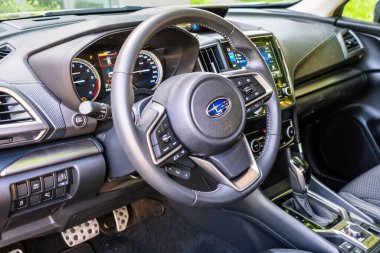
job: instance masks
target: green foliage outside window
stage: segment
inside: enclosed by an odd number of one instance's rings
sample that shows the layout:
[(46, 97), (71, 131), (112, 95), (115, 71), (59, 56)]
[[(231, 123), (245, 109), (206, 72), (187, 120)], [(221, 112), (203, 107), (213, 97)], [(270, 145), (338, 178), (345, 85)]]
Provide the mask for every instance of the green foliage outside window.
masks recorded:
[[(279, 2), (285, 2), (294, 1), (292, 0), (234, 0), (235, 3), (246, 3), (253, 2), (251, 3), (258, 2), (274, 3)], [(219, 4), (224, 2), (220, 0), (219, 0), (190, 0), (190, 3), (193, 4)], [(229, 3), (231, 3), (230, 1)]]
[(345, 5), (342, 16), (345, 17), (352, 18), (364, 21), (372, 22), (374, 21), (375, 11), (375, 6), (378, 1), (379, 0), (351, 0)]
[(28, 0), (24, 1), (10, 0), (0, 0), (0, 13), (1, 19), (6, 19), (11, 18), (14, 16), (15, 18), (20, 16), (21, 15), (15, 13), (32, 12), (39, 12), (43, 13), (47, 11), (53, 10), (57, 10), (61, 9), (61, 5), (56, 1), (52, 0)]

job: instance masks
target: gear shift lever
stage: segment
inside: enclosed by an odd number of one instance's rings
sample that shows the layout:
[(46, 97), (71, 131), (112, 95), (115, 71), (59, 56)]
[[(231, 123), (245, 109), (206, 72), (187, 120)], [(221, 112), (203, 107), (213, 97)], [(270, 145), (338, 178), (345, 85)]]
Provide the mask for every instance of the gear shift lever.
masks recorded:
[(294, 209), (301, 214), (305, 216), (314, 222), (322, 227), (325, 227), (331, 224), (337, 217), (337, 215), (331, 212), (322, 206), (320, 205), (310, 204), (307, 193), (311, 179), (311, 172), (308, 165), (306, 161), (296, 156), (290, 159), (289, 168), (290, 181), (293, 192), (294, 205)]
[(296, 156), (297, 157), (292, 157), (290, 160), (290, 178), (291, 186), (293, 190), (293, 192), (301, 194), (305, 194), (307, 192), (311, 177), (311, 172), (307, 163), (307, 162)]

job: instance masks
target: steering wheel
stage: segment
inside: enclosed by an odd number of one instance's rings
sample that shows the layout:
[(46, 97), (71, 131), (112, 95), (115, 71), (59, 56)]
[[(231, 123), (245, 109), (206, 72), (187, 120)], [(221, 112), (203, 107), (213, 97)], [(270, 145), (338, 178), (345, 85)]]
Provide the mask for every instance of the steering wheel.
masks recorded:
[[(259, 187), (268, 174), (275, 160), (279, 146), (281, 126), (281, 112), (271, 73), (254, 44), (235, 26), (221, 17), (203, 10), (191, 8), (166, 10), (149, 18), (136, 27), (123, 44), (118, 56), (114, 69), (112, 81), (113, 88), (111, 94), (114, 126), (124, 152), (143, 179), (160, 193), (172, 200), (190, 206), (210, 207), (223, 205), (242, 199)], [(140, 50), (156, 33), (165, 28), (184, 22), (194, 23), (207, 28), (220, 34), (228, 41), (235, 52), (242, 54), (247, 59), (248, 65), (244, 70), (237, 70), (219, 74), (199, 72), (182, 74), (167, 79), (158, 87), (140, 120), (136, 123), (132, 113), (134, 98), (132, 82), (133, 69)], [(193, 190), (174, 181), (161, 166), (167, 163), (172, 163), (182, 156), (187, 156), (208, 174), (218, 182), (216, 189), (208, 192)], [(246, 120), (246, 110), (256, 108), (265, 105), (267, 119), (266, 142), (261, 155), (256, 161), (252, 153), (248, 142), (243, 132)]]

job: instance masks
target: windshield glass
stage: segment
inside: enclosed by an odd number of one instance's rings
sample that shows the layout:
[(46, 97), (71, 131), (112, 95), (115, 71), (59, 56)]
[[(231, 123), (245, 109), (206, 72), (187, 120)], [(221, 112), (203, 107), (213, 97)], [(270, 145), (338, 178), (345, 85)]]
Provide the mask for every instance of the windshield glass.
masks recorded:
[(0, 0), (0, 20), (12, 19), (26, 17), (43, 15), (48, 12), (86, 9), (123, 8), (127, 6), (157, 6), (180, 5), (189, 5), (212, 4), (223, 4), (227, 5), (240, 4), (249, 4), (256, 5), (256, 4), (297, 2), (297, 0)]

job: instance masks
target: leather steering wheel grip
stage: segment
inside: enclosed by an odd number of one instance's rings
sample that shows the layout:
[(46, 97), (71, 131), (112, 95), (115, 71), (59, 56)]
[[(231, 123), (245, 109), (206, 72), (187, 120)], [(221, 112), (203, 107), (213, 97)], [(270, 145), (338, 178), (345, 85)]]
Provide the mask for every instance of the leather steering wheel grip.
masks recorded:
[[(142, 10), (134, 14), (150, 17), (137, 26), (125, 41), (119, 53), (114, 69), (111, 95), (114, 126), (123, 149), (132, 164), (147, 183), (159, 192), (170, 199), (186, 205), (208, 207), (219, 206), (239, 200), (254, 191), (264, 180), (272, 167), (276, 157), (279, 145), (281, 126), (281, 111), (275, 91), (266, 103), (267, 113), (267, 139), (263, 153), (257, 162), (262, 174), (259, 179), (245, 190), (240, 192), (220, 183), (215, 191), (208, 192), (201, 192), (189, 189), (173, 181), (164, 170), (159, 168), (153, 163), (149, 151), (148, 143), (141, 133), (141, 129), (137, 128), (131, 113), (134, 100), (134, 95), (132, 85), (132, 74), (136, 60), (141, 49), (156, 33), (167, 27), (186, 22), (196, 23), (216, 32), (226, 38), (233, 48), (247, 57), (249, 64), (247, 68), (257, 72), (275, 89), (271, 73), (254, 44), (235, 26), (221, 17), (203, 10), (191, 8), (163, 8), (154, 14), (150, 9)], [(151, 116), (154, 117), (155, 112), (150, 112)]]

